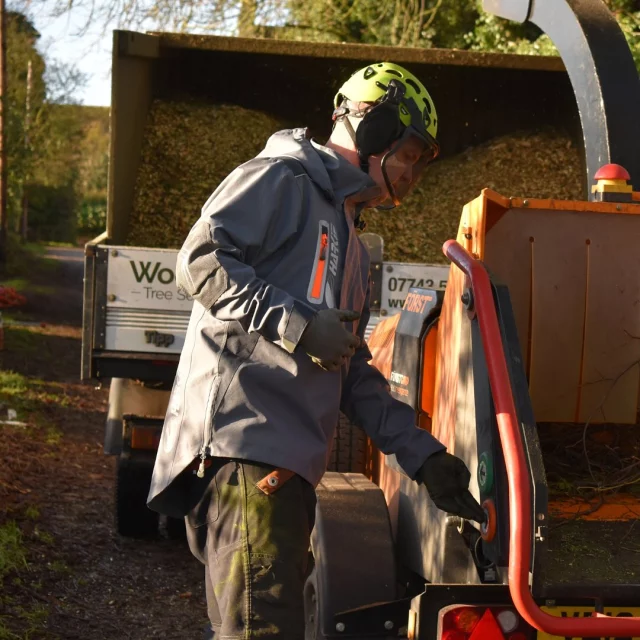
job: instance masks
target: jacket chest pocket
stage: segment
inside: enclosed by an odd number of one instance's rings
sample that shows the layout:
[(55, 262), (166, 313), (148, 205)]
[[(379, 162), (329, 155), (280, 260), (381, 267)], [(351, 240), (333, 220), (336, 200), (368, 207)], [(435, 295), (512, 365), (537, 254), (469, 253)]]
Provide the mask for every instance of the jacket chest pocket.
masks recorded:
[(308, 301), (314, 304), (320, 304), (324, 301), (327, 276), (329, 270), (330, 248), (330, 230), (328, 222), (322, 220), (319, 224), (316, 246), (308, 289), (307, 296)]

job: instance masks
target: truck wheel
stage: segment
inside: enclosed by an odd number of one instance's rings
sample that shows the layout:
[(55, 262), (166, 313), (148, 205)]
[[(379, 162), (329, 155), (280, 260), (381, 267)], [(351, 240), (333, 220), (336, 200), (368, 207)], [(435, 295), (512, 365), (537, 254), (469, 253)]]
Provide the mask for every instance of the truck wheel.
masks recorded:
[(344, 414), (340, 413), (339, 421), (334, 438), (332, 451), (327, 471), (360, 473), (364, 474), (366, 470), (367, 436), (361, 428), (353, 424)]
[(136, 538), (147, 538), (156, 536), (158, 531), (159, 514), (149, 509), (146, 504), (152, 473), (152, 466), (125, 458), (119, 458), (117, 464), (115, 511), (116, 530), (121, 536)]

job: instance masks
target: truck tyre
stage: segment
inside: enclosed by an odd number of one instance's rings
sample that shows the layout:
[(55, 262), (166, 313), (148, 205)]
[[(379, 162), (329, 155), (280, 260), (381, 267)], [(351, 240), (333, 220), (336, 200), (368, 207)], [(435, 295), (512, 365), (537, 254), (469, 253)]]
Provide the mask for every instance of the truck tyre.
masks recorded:
[[(386, 502), (381, 489), (361, 474), (327, 472), (317, 488), (316, 522), (311, 539), (315, 567), (304, 584), (305, 640), (323, 640), (336, 635), (335, 615), (353, 609), (377, 603), (393, 601), (397, 596), (397, 578), (394, 545)], [(383, 630), (376, 629), (375, 637)]]
[(115, 507), (116, 530), (121, 536), (136, 538), (144, 538), (155, 537), (158, 532), (159, 514), (149, 509), (146, 504), (152, 473), (152, 466), (126, 458), (120, 457), (117, 463), (117, 469)]
[(332, 471), (345, 473), (349, 472), (366, 474), (367, 437), (364, 431), (359, 427), (355, 425), (342, 413), (340, 413), (339, 422), (335, 433), (333, 446), (327, 471)]

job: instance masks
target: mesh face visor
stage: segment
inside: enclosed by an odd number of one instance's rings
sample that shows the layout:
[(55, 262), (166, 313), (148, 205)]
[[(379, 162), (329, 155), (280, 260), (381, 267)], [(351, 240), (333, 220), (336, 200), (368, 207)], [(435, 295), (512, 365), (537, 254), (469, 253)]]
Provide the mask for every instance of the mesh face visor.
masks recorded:
[(410, 126), (383, 157), (381, 163), (381, 170), (389, 195), (388, 200), (376, 207), (380, 209), (392, 209), (400, 204), (402, 200), (410, 191), (421, 176), (426, 166), (436, 158), (439, 152), (439, 147), (436, 141), (428, 134), (419, 133)]

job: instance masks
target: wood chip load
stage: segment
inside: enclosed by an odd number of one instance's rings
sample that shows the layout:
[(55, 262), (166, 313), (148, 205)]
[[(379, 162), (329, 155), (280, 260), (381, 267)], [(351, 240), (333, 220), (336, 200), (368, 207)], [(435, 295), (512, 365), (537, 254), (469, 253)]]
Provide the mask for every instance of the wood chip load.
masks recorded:
[(128, 245), (167, 248), (180, 248), (190, 229), (199, 216), (203, 205), (222, 180), (238, 166), (258, 154), (272, 134), (288, 125), (262, 112), (233, 105), (218, 105), (188, 102), (171, 102), (156, 100), (151, 107), (146, 125), (139, 169), (136, 181), (133, 209), (129, 221)]
[[(168, 102), (156, 100), (150, 110), (144, 138), (140, 168), (138, 172), (127, 244), (141, 246), (179, 248), (199, 215), (203, 205), (218, 185), (234, 168), (253, 157), (262, 150), (270, 135), (290, 125), (264, 113), (236, 106), (186, 102)], [(579, 200), (582, 196), (582, 164), (579, 151), (566, 133), (554, 130), (500, 137), (452, 157), (442, 159), (429, 168), (412, 194), (398, 210), (385, 212), (372, 210), (366, 212), (367, 231), (381, 234), (385, 240), (385, 257), (390, 261), (444, 263), (441, 247), (444, 241), (455, 236), (463, 205), (479, 194), (482, 188), (490, 187), (506, 196), (549, 197)]]
[(478, 196), (483, 188), (490, 188), (507, 197), (515, 196), (537, 198), (582, 199), (583, 179), (584, 174), (579, 151), (566, 132), (547, 130), (543, 132), (525, 132), (497, 138), (452, 157), (440, 160), (428, 168), (413, 192), (396, 211), (367, 211), (364, 216), (368, 224), (366, 231), (381, 234), (385, 240), (384, 253), (387, 260), (406, 262), (446, 263), (442, 250), (443, 242), (456, 236), (463, 206)]
[[(446, 239), (455, 237), (463, 206), (488, 186), (503, 195), (538, 198), (583, 199), (583, 165), (580, 151), (565, 131), (550, 129), (499, 137), (429, 166), (412, 195), (395, 211), (366, 211), (367, 231), (381, 234), (385, 241), (385, 259), (406, 262), (445, 263), (441, 248)], [(221, 181), (234, 169), (260, 152), (272, 133), (292, 125), (264, 113), (232, 105), (155, 101), (150, 111), (143, 142), (141, 162), (136, 181), (134, 205), (130, 221), (128, 244), (153, 247), (179, 248), (200, 213), (202, 206)], [(640, 452), (637, 436), (619, 447), (605, 439), (613, 436), (625, 438), (637, 429), (606, 425), (590, 428), (585, 444), (581, 438), (582, 428), (572, 430), (570, 425), (551, 425), (553, 437), (548, 437), (548, 425), (541, 425), (540, 431), (551, 497), (565, 496), (585, 500), (585, 510), (594, 496), (607, 495), (609, 486), (633, 494), (639, 488), (638, 463)], [(585, 455), (585, 445), (591, 462), (590, 468)]]

